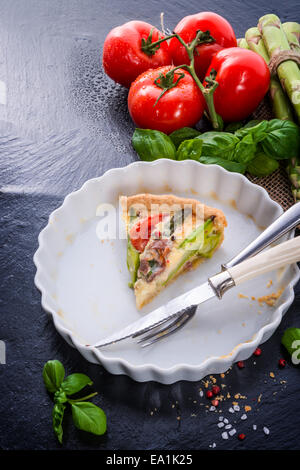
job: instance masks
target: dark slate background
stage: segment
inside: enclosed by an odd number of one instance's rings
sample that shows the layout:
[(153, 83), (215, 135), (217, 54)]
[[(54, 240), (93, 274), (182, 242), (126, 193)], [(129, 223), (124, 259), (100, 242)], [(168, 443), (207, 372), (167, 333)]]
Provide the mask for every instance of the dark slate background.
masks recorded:
[[(101, 68), (101, 48), (106, 35), (111, 28), (134, 18), (147, 21), (158, 26), (161, 9), (165, 11), (165, 27), (173, 28), (183, 16), (207, 9), (207, 2), (196, 0), (167, 1), (147, 0), (0, 0), (0, 80), (7, 85), (7, 104), (0, 104), (1, 244), (1, 305), (0, 338), (6, 345), (6, 364), (0, 364), (0, 449), (60, 449), (51, 428), (51, 400), (44, 388), (41, 376), (43, 365), (47, 360), (57, 358), (63, 362), (68, 373), (82, 371), (91, 377), (98, 395), (93, 401), (106, 411), (108, 422), (108, 433), (100, 438), (75, 430), (68, 413), (64, 423), (64, 449), (207, 449), (214, 442), (217, 449), (298, 449), (300, 416), (300, 369), (289, 362), (284, 370), (278, 370), (277, 360), (286, 354), (279, 345), (284, 328), (299, 325), (300, 289), (296, 287), (296, 299), (275, 334), (263, 347), (262, 357), (247, 360), (245, 369), (239, 370), (235, 365), (222, 381), (231, 395), (238, 393), (247, 396), (246, 404), (253, 406), (246, 421), (240, 421), (241, 412), (233, 417), (228, 411), (230, 400), (222, 406), (224, 413), (237, 430), (246, 434), (246, 440), (241, 443), (235, 436), (225, 441), (216, 425), (218, 415), (206, 410), (207, 399), (198, 397), (201, 383), (179, 382), (168, 387), (152, 382), (140, 384), (125, 376), (112, 376), (99, 366), (88, 363), (59, 336), (40, 304), (40, 295), (33, 283), (35, 269), (32, 260), (40, 230), (46, 225), (49, 214), (60, 205), (65, 195), (78, 188), (89, 178), (102, 175), (108, 168), (125, 166), (137, 158), (129, 143), (133, 127), (128, 115), (126, 103), (126, 90), (107, 79)], [(297, 1), (235, 0), (213, 0), (208, 8), (230, 19), (238, 38), (264, 14), (274, 12), (284, 21), (297, 20)], [(268, 437), (262, 431), (263, 425), (271, 429)], [(257, 424), (257, 431), (253, 431), (252, 424)], [(270, 371), (274, 372), (275, 378), (269, 376)]]

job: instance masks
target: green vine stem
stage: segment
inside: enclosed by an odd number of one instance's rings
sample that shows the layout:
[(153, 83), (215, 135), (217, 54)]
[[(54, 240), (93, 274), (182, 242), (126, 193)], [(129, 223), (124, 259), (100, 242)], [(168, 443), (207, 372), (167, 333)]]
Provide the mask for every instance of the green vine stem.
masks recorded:
[[(147, 40), (143, 39), (141, 49), (147, 54), (151, 56), (156, 52), (162, 42), (169, 40), (172, 38), (177, 38), (180, 43), (186, 48), (190, 63), (189, 65), (184, 64), (172, 69), (168, 72), (169, 75), (165, 81), (166, 84), (170, 76), (170, 72), (173, 72), (173, 78), (175, 70), (180, 69), (185, 69), (190, 73), (200, 90), (205, 100), (207, 107), (210, 120), (214, 129), (220, 131), (223, 129), (223, 122), (221, 116), (217, 114), (214, 104), (213, 95), (219, 83), (215, 79), (215, 73), (211, 73), (209, 77), (205, 78), (208, 85), (207, 87), (203, 86), (195, 71), (194, 60), (194, 51), (197, 46), (203, 43), (213, 42), (214, 38), (210, 35), (209, 31), (204, 31), (198, 30), (195, 37), (192, 42), (188, 45), (178, 34), (174, 32), (170, 35), (151, 43), (152, 37), (152, 29)], [(163, 91), (159, 97), (155, 104), (156, 105), (158, 101), (168, 89), (172, 88), (176, 85), (172, 84), (163, 86)], [(175, 81), (177, 85), (179, 80)]]

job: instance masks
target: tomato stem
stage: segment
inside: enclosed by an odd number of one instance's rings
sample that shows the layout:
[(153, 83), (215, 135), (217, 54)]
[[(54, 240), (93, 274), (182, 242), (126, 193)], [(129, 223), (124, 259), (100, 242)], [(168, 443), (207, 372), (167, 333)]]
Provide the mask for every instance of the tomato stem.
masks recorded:
[[(194, 60), (194, 50), (199, 44), (216, 41), (211, 35), (209, 31), (204, 31), (198, 30), (195, 37), (189, 45), (176, 33), (174, 32), (170, 35), (160, 39), (152, 43), (152, 29), (147, 40), (143, 39), (141, 48), (146, 54), (151, 55), (155, 54), (161, 43), (170, 39), (175, 38), (185, 47), (190, 61), (190, 65), (183, 64), (172, 69), (167, 74), (170, 79), (172, 71), (173, 75), (172, 78), (174, 78), (174, 72), (178, 69), (185, 69), (190, 73), (200, 90), (205, 100), (207, 107), (210, 120), (214, 129), (221, 131), (223, 128), (223, 122), (221, 116), (217, 114), (214, 104), (213, 95), (215, 90), (218, 86), (218, 82), (215, 80), (215, 76), (211, 75), (205, 79), (208, 84), (208, 87), (203, 86), (195, 71)], [(161, 97), (170, 89), (177, 85), (178, 82), (182, 76), (174, 83), (168, 83), (171, 81), (167, 80), (163, 85), (156, 82), (162, 78), (160, 77), (154, 82), (159, 86), (164, 89), (163, 91), (155, 102), (155, 106)]]
[(153, 107), (155, 107), (158, 102), (163, 95), (169, 90), (172, 88), (176, 87), (179, 81), (183, 78), (185, 74), (183, 73), (178, 73), (178, 77), (176, 81), (174, 83), (174, 75), (176, 70), (181, 67), (177, 67), (172, 69), (164, 75), (161, 72), (159, 75), (154, 81), (155, 84), (163, 90), (157, 99)]
[(209, 87), (204, 87), (195, 72), (194, 65), (195, 64), (191, 64), (187, 69), (200, 89), (205, 100), (207, 106), (208, 112), (213, 128), (220, 131), (223, 129), (223, 121), (220, 115), (218, 115), (215, 109), (214, 102), (213, 98), (214, 92), (219, 85), (217, 81), (210, 79), (212, 83)]
[(141, 50), (146, 54), (150, 56), (154, 55), (159, 48), (161, 43), (174, 37), (176, 37), (176, 35), (172, 34), (173, 35), (166, 36), (154, 42), (152, 42), (152, 40), (153, 28), (152, 28), (147, 39), (142, 38), (141, 45)]

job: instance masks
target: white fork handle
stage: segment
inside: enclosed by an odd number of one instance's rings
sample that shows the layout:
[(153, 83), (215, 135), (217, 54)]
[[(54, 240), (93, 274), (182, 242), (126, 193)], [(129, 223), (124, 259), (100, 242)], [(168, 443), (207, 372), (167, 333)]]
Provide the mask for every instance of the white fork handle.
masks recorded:
[(292, 239), (279, 244), (244, 261), (233, 267), (227, 269), (233, 280), (236, 286), (244, 282), (262, 274), (296, 262), (300, 261), (300, 237), (296, 237)]

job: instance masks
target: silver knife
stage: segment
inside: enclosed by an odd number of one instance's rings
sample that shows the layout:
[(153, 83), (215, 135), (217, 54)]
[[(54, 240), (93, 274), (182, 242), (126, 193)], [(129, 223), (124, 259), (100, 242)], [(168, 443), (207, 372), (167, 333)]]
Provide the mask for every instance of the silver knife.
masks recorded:
[[(118, 342), (127, 338), (137, 336), (149, 330), (162, 324), (168, 320), (175, 319), (186, 309), (197, 306), (215, 296), (222, 298), (223, 294), (230, 288), (256, 275), (275, 269), (279, 262), (280, 266), (298, 261), (298, 259), (293, 259), (297, 256), (298, 245), (300, 251), (300, 237), (296, 239), (280, 244), (280, 249), (277, 255), (278, 260), (276, 265), (274, 265), (276, 252), (272, 255), (273, 259), (268, 254), (278, 247), (273, 248), (258, 256), (254, 256), (300, 223), (300, 203), (297, 203), (279, 217), (251, 243), (230, 261), (222, 266), (222, 271), (214, 276), (210, 277), (207, 282), (173, 299), (166, 304), (134, 322), (117, 332), (107, 337), (106, 337), (91, 346), (99, 348)], [(283, 245), (291, 242), (296, 243), (294, 248), (293, 256), (288, 259), (279, 255), (284, 252)], [(254, 261), (254, 266), (250, 265), (245, 267), (245, 262), (249, 263), (252, 256)], [(269, 264), (264, 266), (260, 263), (266, 263), (267, 259)], [(260, 271), (256, 272), (258, 264)], [(263, 257), (260, 261), (256, 258)], [(289, 250), (288, 246), (285, 250)]]

